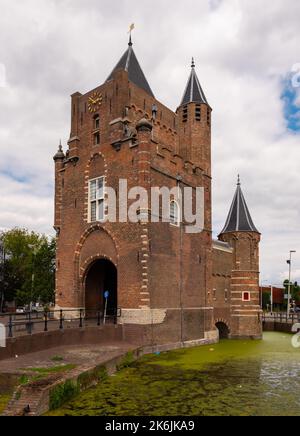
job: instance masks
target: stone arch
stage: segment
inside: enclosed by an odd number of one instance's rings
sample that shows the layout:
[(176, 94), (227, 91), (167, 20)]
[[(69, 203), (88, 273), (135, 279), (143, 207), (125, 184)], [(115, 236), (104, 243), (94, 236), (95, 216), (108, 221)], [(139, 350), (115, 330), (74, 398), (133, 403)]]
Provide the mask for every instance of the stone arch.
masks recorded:
[(218, 318), (215, 322), (215, 325), (219, 332), (220, 339), (228, 339), (230, 336), (231, 330), (230, 325), (228, 321), (222, 318)]
[(118, 263), (115, 262), (111, 257), (99, 254), (96, 255), (91, 257), (87, 259), (86, 260), (80, 267), (79, 275), (79, 279), (80, 283), (84, 286), (87, 274), (92, 265), (99, 260), (106, 260), (112, 263), (116, 268), (118, 267)]
[(89, 227), (82, 235), (77, 245), (74, 260), (74, 268), (75, 278), (74, 276), (75, 289), (80, 293), (82, 301), (84, 287), (84, 276), (87, 268), (98, 259), (105, 259), (109, 261), (118, 269), (119, 257), (119, 246), (111, 232), (100, 224), (94, 224)]
[[(96, 256), (92, 259), (87, 259), (87, 260), (84, 266), (84, 272), (82, 276), (82, 306), (85, 308), (87, 317), (95, 317), (99, 310), (103, 315), (105, 314), (114, 318), (117, 314), (118, 300), (118, 270), (116, 266), (110, 258), (103, 256), (100, 257)], [(106, 292), (108, 296), (106, 298)]]

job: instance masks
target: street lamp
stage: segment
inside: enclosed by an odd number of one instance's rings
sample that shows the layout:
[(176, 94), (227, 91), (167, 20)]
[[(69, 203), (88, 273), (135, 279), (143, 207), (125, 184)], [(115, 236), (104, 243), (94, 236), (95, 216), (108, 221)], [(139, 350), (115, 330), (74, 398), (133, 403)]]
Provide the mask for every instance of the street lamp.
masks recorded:
[(287, 262), (289, 266), (289, 278), (288, 291), (287, 308), (287, 315), (289, 318), (290, 314), (290, 309), (291, 291), (291, 282), (292, 264), (292, 254), (296, 253), (295, 249), (290, 251), (290, 257), (288, 261), (287, 259)]

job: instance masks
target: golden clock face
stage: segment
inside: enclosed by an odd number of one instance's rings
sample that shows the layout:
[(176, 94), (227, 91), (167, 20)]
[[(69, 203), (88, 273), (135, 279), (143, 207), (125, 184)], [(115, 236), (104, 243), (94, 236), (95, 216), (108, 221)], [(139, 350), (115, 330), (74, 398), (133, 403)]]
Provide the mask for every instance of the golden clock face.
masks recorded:
[(100, 92), (95, 92), (89, 97), (88, 102), (88, 108), (89, 112), (94, 113), (99, 110), (100, 106), (101, 106), (103, 97), (102, 96)]

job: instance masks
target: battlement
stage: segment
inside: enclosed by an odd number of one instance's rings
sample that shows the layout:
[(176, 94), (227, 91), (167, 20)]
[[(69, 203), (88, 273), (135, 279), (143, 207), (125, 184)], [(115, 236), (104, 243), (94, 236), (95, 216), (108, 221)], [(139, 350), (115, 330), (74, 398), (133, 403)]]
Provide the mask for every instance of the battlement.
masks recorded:
[(204, 175), (204, 170), (198, 166), (180, 156), (179, 154), (175, 153), (173, 148), (164, 144), (156, 143), (156, 152), (153, 163), (158, 166), (168, 169), (176, 175), (193, 177), (197, 177), (201, 179)]

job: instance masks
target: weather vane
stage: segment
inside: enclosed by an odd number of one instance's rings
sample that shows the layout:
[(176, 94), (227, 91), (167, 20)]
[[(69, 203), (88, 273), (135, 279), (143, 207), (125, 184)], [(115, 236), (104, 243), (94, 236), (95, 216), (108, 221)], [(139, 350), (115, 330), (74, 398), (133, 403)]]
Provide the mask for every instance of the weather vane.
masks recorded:
[(132, 23), (129, 28), (128, 34), (130, 35), (129, 40), (129, 45), (132, 45), (132, 32), (135, 28), (135, 25), (136, 24)]

